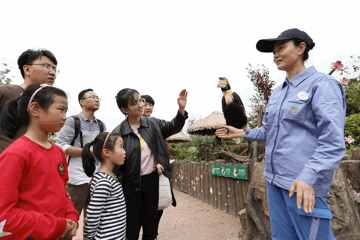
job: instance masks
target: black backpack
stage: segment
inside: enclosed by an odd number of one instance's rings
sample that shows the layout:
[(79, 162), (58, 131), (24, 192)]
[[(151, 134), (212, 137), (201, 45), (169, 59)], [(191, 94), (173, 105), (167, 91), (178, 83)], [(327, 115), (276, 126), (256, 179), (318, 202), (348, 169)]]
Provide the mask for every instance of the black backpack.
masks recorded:
[[(82, 149), (84, 145), (83, 142), (83, 135), (81, 129), (81, 124), (80, 119), (78, 115), (73, 115), (75, 116), (71, 116), (74, 120), (74, 136), (70, 144), (71, 145), (73, 146), (75, 142), (75, 141), (80, 134), (80, 145)], [(101, 120), (97, 119), (95, 120), (97, 121), (100, 131), (100, 133), (104, 132), (105, 127), (103, 122)]]

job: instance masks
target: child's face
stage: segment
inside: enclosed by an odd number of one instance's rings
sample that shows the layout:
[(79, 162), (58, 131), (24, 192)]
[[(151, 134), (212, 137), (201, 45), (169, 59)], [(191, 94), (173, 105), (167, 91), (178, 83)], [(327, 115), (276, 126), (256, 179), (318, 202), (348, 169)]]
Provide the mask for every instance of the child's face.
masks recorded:
[(110, 158), (113, 163), (120, 166), (121, 165), (123, 165), (125, 160), (126, 154), (126, 153), (123, 147), (123, 141), (121, 137), (118, 137), (115, 142), (114, 148), (112, 152), (111, 150)]
[(59, 96), (55, 95), (54, 97), (54, 101), (47, 110), (40, 108), (39, 115), (39, 122), (40, 128), (45, 130), (47, 132), (58, 132), (63, 126), (65, 122), (67, 109), (68, 109), (68, 103), (66, 98), (62, 96)]

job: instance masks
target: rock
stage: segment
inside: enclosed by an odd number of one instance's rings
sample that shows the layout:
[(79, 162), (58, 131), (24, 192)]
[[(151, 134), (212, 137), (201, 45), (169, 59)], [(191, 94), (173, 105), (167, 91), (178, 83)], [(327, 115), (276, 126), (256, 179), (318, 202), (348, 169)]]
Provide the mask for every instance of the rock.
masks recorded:
[(354, 160), (360, 160), (360, 148), (358, 147), (352, 149), (351, 159)]
[(333, 183), (331, 189), (329, 199), (329, 203), (333, 214), (332, 225), (333, 231), (336, 236), (337, 240), (356, 240), (360, 239), (360, 230), (359, 226), (360, 222), (360, 213), (359, 204), (355, 200), (351, 183), (346, 176), (346, 170), (344, 170), (341, 164), (339, 169), (336, 172)]
[(269, 220), (269, 213), (267, 205), (266, 188), (265, 180), (263, 174), (264, 166), (263, 162), (256, 162), (253, 166), (251, 181), (249, 185), (247, 194), (246, 211), (247, 219), (246, 223), (241, 226), (242, 229), (246, 228), (243, 235), (240, 240), (271, 240), (271, 232)]

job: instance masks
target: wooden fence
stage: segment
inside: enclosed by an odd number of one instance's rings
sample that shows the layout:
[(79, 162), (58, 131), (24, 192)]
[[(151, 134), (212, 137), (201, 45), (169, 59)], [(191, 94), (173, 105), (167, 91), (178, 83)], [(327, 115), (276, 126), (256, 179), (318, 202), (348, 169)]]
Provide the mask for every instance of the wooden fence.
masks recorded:
[(193, 197), (203, 201), (234, 216), (238, 216), (238, 212), (245, 207), (245, 203), (248, 186), (248, 181), (236, 180), (229, 178), (211, 176), (211, 168), (210, 166), (212, 162), (200, 162), (180, 161), (176, 161), (173, 166), (173, 175), (172, 182), (174, 188), (190, 195)]

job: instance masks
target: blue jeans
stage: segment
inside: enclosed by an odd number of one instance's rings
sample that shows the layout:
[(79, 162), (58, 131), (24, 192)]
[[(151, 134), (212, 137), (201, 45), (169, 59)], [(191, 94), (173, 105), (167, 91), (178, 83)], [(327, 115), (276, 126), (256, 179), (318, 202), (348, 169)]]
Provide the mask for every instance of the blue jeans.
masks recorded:
[(296, 206), (296, 194), (289, 198), (287, 190), (278, 187), (272, 184), (267, 183), (268, 202), (270, 214), (270, 220), (273, 240), (332, 240), (336, 239), (332, 232), (331, 225), (332, 214), (324, 198), (316, 197), (315, 206), (311, 213), (305, 213), (302, 207), (300, 210)]

